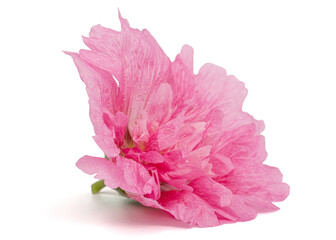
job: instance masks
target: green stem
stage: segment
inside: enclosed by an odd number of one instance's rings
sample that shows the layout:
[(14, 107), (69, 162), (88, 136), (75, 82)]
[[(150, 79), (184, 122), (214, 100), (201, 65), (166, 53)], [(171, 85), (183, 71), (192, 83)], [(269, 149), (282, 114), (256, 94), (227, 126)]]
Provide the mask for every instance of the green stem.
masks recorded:
[(104, 188), (105, 186), (104, 180), (100, 180), (96, 182), (91, 185), (91, 188), (92, 194), (96, 194), (100, 192), (100, 190)]
[[(96, 182), (91, 185), (91, 188), (92, 194), (98, 194), (102, 188), (103, 189), (106, 186), (104, 182), (104, 180), (100, 180)], [(113, 189), (116, 190), (121, 196), (128, 197), (125, 191), (122, 189), (118, 187), (119, 188)]]
[(125, 191), (119, 187), (115, 189), (113, 190), (115, 190), (122, 196), (127, 198), (128, 197)]

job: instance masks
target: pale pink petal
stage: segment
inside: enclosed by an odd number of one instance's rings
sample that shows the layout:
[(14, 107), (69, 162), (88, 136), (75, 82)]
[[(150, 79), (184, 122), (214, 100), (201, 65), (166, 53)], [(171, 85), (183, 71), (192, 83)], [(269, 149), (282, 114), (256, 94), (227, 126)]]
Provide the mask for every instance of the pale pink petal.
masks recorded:
[(245, 202), (244, 203), (252, 207), (257, 210), (257, 211), (262, 213), (266, 212), (270, 212), (278, 210), (279, 208), (272, 203), (272, 202), (265, 200), (265, 195), (256, 193), (257, 194), (251, 195), (240, 195), (241, 199)]
[(159, 151), (161, 151), (173, 146), (178, 142), (179, 138), (179, 131), (181, 127), (183, 122), (183, 118), (179, 116), (178, 116), (164, 125), (160, 126), (156, 132), (152, 135), (149, 141), (148, 150), (150, 151), (154, 150)]
[(165, 176), (161, 175), (161, 178), (163, 182), (163, 184), (161, 184), (161, 188), (162, 190), (166, 189), (173, 190), (183, 190), (192, 192), (193, 190), (193, 188), (189, 185), (188, 184), (189, 180), (185, 178), (179, 178), (173, 179), (168, 175)]
[(170, 61), (155, 40), (147, 30), (140, 31), (136, 29), (131, 28), (126, 20), (119, 14), (119, 18), (121, 23), (121, 32), (117, 32), (103, 27), (99, 25), (92, 28), (89, 38), (84, 38), (85, 42), (92, 50), (80, 50), (80, 56), (92, 65), (107, 71), (116, 78), (119, 83), (118, 95), (116, 101), (118, 104), (118, 110), (124, 112), (129, 118), (129, 130), (132, 135), (136, 119), (140, 116), (145, 107), (147, 102), (154, 90), (159, 88), (162, 83), (167, 82), (169, 75)]
[(155, 122), (159, 124), (167, 122), (167, 120), (171, 118), (170, 117), (172, 112), (172, 91), (171, 86), (167, 83), (163, 83), (156, 89), (148, 100), (145, 111), (146, 111), (149, 117), (150, 124), (151, 123)]
[(120, 84), (120, 93), (122, 97), (123, 108), (130, 118), (130, 133), (131, 131), (135, 120), (141, 113), (145, 106), (146, 101), (149, 97), (150, 93), (168, 79), (169, 73), (170, 61), (151, 35), (145, 30), (141, 32), (139, 30), (130, 28), (128, 22), (119, 15), (121, 23), (121, 28), (122, 44), (120, 47), (120, 56), (122, 56), (123, 72), (123, 77), (118, 80)]
[(174, 104), (179, 106), (183, 103), (183, 99), (187, 99), (193, 96), (191, 91), (194, 87), (195, 83), (193, 81), (193, 50), (189, 45), (184, 45), (181, 50), (180, 54), (176, 56), (175, 60), (172, 64), (171, 68), (173, 77), (168, 81), (171, 85), (173, 90), (174, 96)]
[(290, 191), (289, 185), (285, 183), (279, 182), (274, 182), (276, 183), (271, 183), (267, 185), (264, 189), (266, 193), (267, 194), (266, 199), (272, 201), (276, 201), (276, 202), (285, 200), (288, 196)]
[(176, 109), (176, 113), (187, 113), (186, 116), (188, 118), (196, 117), (194, 116), (199, 113), (198, 109), (194, 107), (200, 104), (198, 100), (198, 94), (195, 90), (196, 86), (195, 76), (193, 72), (193, 50), (189, 45), (184, 45), (181, 50), (181, 54), (177, 55), (174, 61), (171, 65), (171, 77), (168, 81), (172, 87), (173, 93), (173, 105)]
[[(106, 28), (100, 25), (96, 25), (91, 28), (89, 35), (92, 39), (93, 38), (101, 40), (103, 44), (107, 44), (108, 45), (113, 44), (117, 44), (115, 41), (115, 40), (120, 34), (120, 32), (114, 30), (109, 28)], [(112, 45), (111, 48), (112, 49), (113, 49)]]
[[(258, 124), (263, 125), (263, 122), (258, 122), (254, 123), (246, 124), (235, 128), (232, 130), (223, 132), (216, 137), (217, 141), (213, 146), (213, 152), (218, 153), (229, 158), (234, 165), (241, 163), (245, 164), (244, 163), (248, 162), (253, 163), (262, 163), (266, 159), (267, 155), (265, 148), (264, 136), (258, 135)], [(203, 143), (209, 144), (209, 141)]]
[(105, 53), (89, 51), (89, 50), (82, 49), (81, 51), (80, 49), (80, 57), (92, 65), (96, 66), (104, 70), (109, 72), (113, 75), (114, 75), (118, 80), (121, 75), (120, 73), (122, 69), (122, 64), (119, 59), (115, 55), (113, 58), (110, 56), (105, 54)]
[(193, 73), (193, 57), (194, 51), (192, 47), (188, 45), (183, 45), (182, 50), (181, 48), (181, 53), (179, 55), (180, 60), (181, 58), (181, 63), (183, 63), (184, 67), (191, 73)]
[(253, 219), (256, 218), (257, 214), (258, 213), (256, 209), (246, 204), (240, 195), (233, 194), (232, 197), (231, 203), (230, 205), (223, 208), (221, 209), (223, 210), (228, 214), (237, 217), (238, 222), (239, 221), (248, 221)]
[(243, 165), (235, 167), (230, 173), (219, 180), (222, 184), (229, 188), (233, 193), (240, 194), (245, 194), (252, 191), (260, 190), (266, 188), (269, 184), (278, 183), (282, 181), (282, 175), (278, 168), (268, 166), (266, 165), (260, 164), (258, 165)]
[[(198, 84), (197, 85), (197, 89), (200, 93), (201, 101), (204, 105), (202, 106), (211, 106), (215, 109), (216, 108), (220, 109), (224, 111), (224, 113), (229, 113), (235, 111), (241, 111), (242, 105), (247, 93), (246, 89), (243, 82), (241, 82), (231, 75), (227, 75), (225, 69), (222, 68), (213, 64), (208, 63), (202, 66), (197, 75)], [(207, 113), (207, 111), (203, 113)]]
[(105, 185), (111, 188), (116, 188), (120, 186), (122, 181), (123, 181), (123, 172), (115, 163), (104, 158), (101, 158), (89, 156), (84, 156), (78, 160), (76, 164), (76, 166), (84, 172), (91, 175), (96, 173), (95, 178), (99, 179), (103, 179), (105, 183)]
[(146, 143), (148, 142), (150, 138), (150, 134), (148, 130), (147, 124), (148, 120), (148, 116), (147, 112), (143, 111), (139, 117), (135, 120), (132, 132), (131, 133), (132, 138), (135, 143), (140, 144), (140, 142)]

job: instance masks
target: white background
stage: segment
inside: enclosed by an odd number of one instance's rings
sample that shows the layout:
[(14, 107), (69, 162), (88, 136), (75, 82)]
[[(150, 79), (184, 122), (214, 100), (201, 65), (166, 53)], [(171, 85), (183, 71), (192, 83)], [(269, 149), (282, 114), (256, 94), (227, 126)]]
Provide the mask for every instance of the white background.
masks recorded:
[[(0, 6), (0, 126), (1, 154), (0, 239), (197, 239), (208, 239), (213, 238), (228, 239), (335, 239), (336, 169), (335, 145), (336, 127), (335, 107), (336, 99), (336, 12), (335, 1), (124, 1), (36, 1), (1, 1)], [(133, 27), (149, 29), (172, 61), (185, 42), (195, 48), (195, 71), (205, 62), (211, 62), (226, 68), (228, 72), (246, 83), (249, 93), (243, 109), (266, 122), (265, 134), (269, 156), (266, 163), (281, 168), (285, 180), (291, 187), (291, 193), (287, 200), (278, 204), (282, 210), (269, 214), (261, 214), (253, 221), (210, 228), (188, 228), (161, 211), (140, 206), (118, 196), (107, 190), (96, 196), (90, 195), (90, 184), (94, 181), (92, 176), (86, 175), (75, 167), (76, 160), (84, 155), (102, 156), (102, 152), (93, 141), (93, 129), (89, 120), (87, 98), (85, 88), (70, 57), (63, 54), (61, 50), (76, 51), (84, 47), (80, 35), (87, 35), (92, 25), (98, 24), (115, 29), (120, 29), (117, 14), (117, 7)]]

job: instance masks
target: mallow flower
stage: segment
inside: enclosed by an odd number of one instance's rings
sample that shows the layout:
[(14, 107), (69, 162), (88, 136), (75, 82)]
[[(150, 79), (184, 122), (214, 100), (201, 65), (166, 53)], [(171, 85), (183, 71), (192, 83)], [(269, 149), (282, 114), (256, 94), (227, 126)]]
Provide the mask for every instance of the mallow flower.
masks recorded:
[(99, 181), (92, 185), (92, 192), (96, 193), (105, 186), (115, 189), (145, 206), (161, 209), (169, 213), (178, 220), (201, 227), (215, 226), (226, 223), (253, 220), (258, 213), (274, 211), (279, 208), (272, 203), (284, 200), (289, 195), (289, 186), (282, 182), (282, 175), (279, 169), (264, 164), (267, 154), (265, 150), (265, 138), (261, 134), (264, 128), (263, 122), (242, 111), (242, 107), (247, 91), (243, 83), (220, 67), (209, 63), (202, 66), (197, 74), (193, 72), (193, 49), (187, 45), (183, 46), (181, 51), (172, 62), (148, 31), (131, 28), (127, 20), (122, 18), (119, 13), (121, 31), (115, 31), (99, 25), (92, 27), (88, 37), (83, 37), (84, 42), (91, 50), (80, 49), (79, 53), (67, 52), (73, 59), (88, 93), (90, 109), (89, 113), (95, 132), (94, 140), (103, 151), (105, 157), (84, 156), (77, 161), (77, 167), (88, 174), (94, 174)]

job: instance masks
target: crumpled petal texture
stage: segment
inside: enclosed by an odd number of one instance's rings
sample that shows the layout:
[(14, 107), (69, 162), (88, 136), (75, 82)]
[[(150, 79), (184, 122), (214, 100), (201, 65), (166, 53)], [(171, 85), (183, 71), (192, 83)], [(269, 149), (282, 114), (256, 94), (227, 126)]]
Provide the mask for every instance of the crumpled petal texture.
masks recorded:
[(84, 156), (77, 162), (77, 166), (87, 174), (95, 174), (96, 178), (105, 180), (106, 187), (124, 189), (128, 196), (146, 206), (162, 209), (181, 221), (201, 227), (216, 226), (220, 224), (254, 219), (258, 213), (273, 211), (279, 209), (272, 203), (286, 199), (289, 193), (289, 186), (282, 182), (282, 173), (276, 168), (263, 164), (267, 156), (265, 149), (265, 140), (261, 133), (264, 128), (264, 124), (241, 110), (247, 91), (244, 84), (218, 66), (211, 64), (204, 64), (196, 75), (193, 69), (193, 49), (189, 46), (185, 45), (174, 61), (170, 60), (147, 30), (138, 30), (130, 27), (128, 22), (119, 15), (121, 26), (120, 32), (97, 25), (92, 28), (88, 37), (84, 37), (84, 42), (91, 50), (81, 50), (77, 53), (67, 52), (72, 57), (86, 88), (89, 98), (90, 116), (95, 132), (94, 139), (107, 157), (103, 158)]

